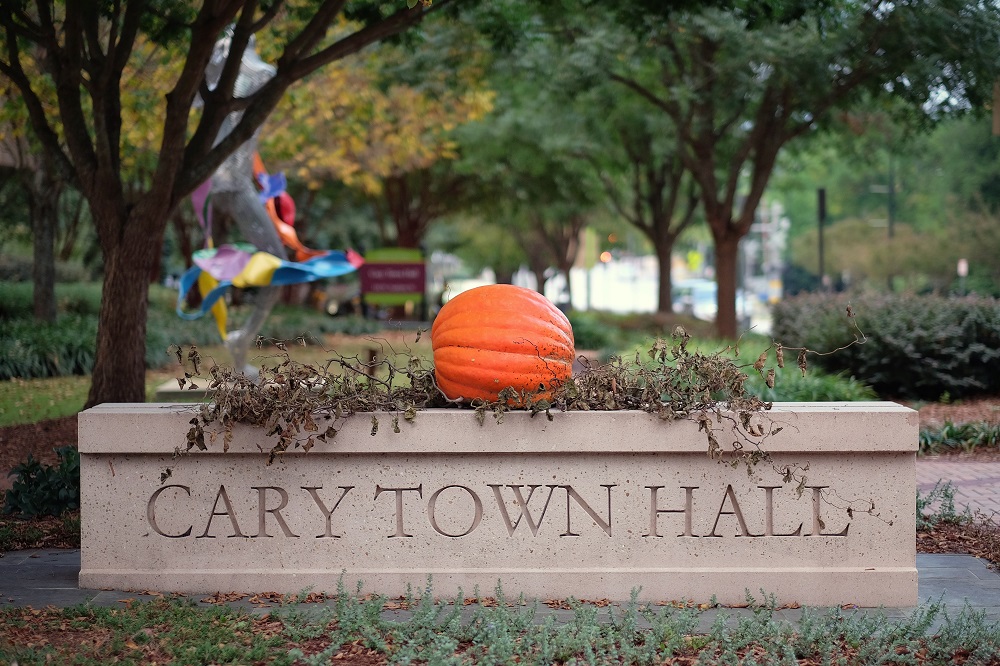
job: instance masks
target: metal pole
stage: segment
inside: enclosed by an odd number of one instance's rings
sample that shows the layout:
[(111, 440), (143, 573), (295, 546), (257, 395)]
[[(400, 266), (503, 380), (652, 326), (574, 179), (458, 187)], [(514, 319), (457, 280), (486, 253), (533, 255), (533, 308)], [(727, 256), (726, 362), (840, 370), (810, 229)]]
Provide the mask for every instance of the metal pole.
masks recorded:
[(824, 236), (824, 229), (826, 217), (826, 192), (824, 187), (817, 190), (818, 196), (818, 236), (819, 274), (822, 285), (824, 289), (826, 284), (825, 275)]

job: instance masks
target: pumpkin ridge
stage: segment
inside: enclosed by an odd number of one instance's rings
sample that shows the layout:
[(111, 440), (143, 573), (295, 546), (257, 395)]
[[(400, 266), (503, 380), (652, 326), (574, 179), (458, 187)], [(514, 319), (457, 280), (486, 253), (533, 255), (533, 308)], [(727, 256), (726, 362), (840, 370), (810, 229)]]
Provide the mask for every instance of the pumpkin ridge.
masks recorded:
[(528, 314), (520, 311), (509, 313), (492, 312), (487, 314), (471, 311), (455, 313), (446, 319), (437, 318), (431, 332), (432, 338), (443, 329), (449, 330), (472, 329), (478, 331), (488, 328), (523, 331), (528, 323), (536, 327), (543, 326), (545, 330), (569, 341), (573, 340), (571, 332), (561, 327), (554, 321), (532, 317)]
[[(509, 387), (515, 390), (550, 397), (554, 388), (571, 378), (575, 354), (572, 327), (567, 317), (546, 298), (535, 291), (509, 285), (490, 285), (463, 292), (445, 304), (432, 325), (431, 332), (435, 371), (439, 387), (448, 398), (497, 400), (500, 391)], [(514, 398), (512, 404), (521, 402), (520, 398)]]
[(521, 356), (500, 365), (487, 365), (481, 362), (464, 363), (458, 358), (442, 366), (436, 366), (436, 374), (452, 381), (469, 385), (483, 385), (504, 387), (508, 386), (538, 390), (538, 384), (550, 385), (554, 382), (563, 382), (571, 376), (571, 366), (562, 359), (553, 360), (536, 357)]
[(518, 353), (530, 353), (531, 349), (543, 355), (573, 354), (573, 346), (566, 341), (542, 333), (517, 336), (506, 335), (507, 331), (473, 331), (469, 329), (449, 330), (439, 333), (432, 346), (435, 351), (449, 346), (498, 351), (510, 351)]
[[(546, 361), (556, 363), (563, 363), (575, 357), (570, 353), (550, 354), (546, 355), (516, 351), (486, 350), (475, 347), (461, 347), (452, 345), (438, 349), (440, 360), (447, 363), (451, 362), (477, 366), (483, 368), (506, 368), (512, 363), (526, 359)], [(479, 358), (469, 358), (470, 354), (480, 354)]]
[[(453, 399), (471, 397), (481, 393), (483, 389), (462, 384), (445, 377), (438, 376), (436, 379), (438, 386), (445, 394)], [(496, 400), (496, 395), (488, 399)]]

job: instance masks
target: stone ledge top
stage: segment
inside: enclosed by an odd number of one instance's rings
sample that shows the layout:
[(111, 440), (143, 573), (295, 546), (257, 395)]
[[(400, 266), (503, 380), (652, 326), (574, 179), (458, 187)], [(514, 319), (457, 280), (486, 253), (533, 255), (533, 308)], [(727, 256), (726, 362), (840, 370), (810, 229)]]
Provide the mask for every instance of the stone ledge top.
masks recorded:
[[(308, 455), (402, 453), (414, 455), (455, 454), (524, 454), (579, 453), (632, 454), (664, 452), (705, 454), (708, 440), (693, 420), (665, 422), (653, 415), (637, 411), (600, 411), (552, 412), (553, 419), (520, 411), (506, 412), (500, 425), (489, 414), (481, 427), (469, 409), (435, 409), (420, 411), (412, 423), (399, 418), (400, 433), (393, 433), (391, 413), (357, 414), (336, 425), (339, 432), (330, 442), (318, 442)], [(838, 453), (842, 452), (911, 453), (918, 449), (918, 412), (893, 402), (802, 402), (798, 403), (775, 403), (771, 410), (754, 417), (768, 436), (748, 439), (736, 435), (732, 421), (712, 419), (713, 432), (725, 451), (738, 439), (748, 448), (758, 441), (763, 450), (773, 453)], [(185, 447), (187, 432), (198, 405), (155, 403), (107, 403), (81, 412), (79, 419), (79, 450), (85, 454), (149, 454), (170, 455), (176, 447)], [(265, 436), (263, 430), (237, 425), (229, 453), (255, 453), (272, 448), (278, 439)], [(199, 455), (223, 454), (221, 432), (215, 443)], [(372, 415), (379, 421), (378, 433), (372, 436)], [(304, 455), (296, 448), (285, 455)], [(327, 425), (319, 420), (321, 431)]]

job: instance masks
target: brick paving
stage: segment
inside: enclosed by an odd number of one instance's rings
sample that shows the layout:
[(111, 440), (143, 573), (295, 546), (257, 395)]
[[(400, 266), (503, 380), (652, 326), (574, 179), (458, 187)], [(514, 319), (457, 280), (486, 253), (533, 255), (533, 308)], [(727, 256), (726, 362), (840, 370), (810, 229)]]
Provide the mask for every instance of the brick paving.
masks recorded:
[(974, 459), (936, 458), (917, 458), (916, 471), (918, 490), (923, 493), (930, 491), (938, 481), (946, 482), (950, 481), (956, 490), (954, 497), (957, 511), (962, 512), (967, 506), (974, 515), (978, 511), (1000, 521), (1000, 461), (978, 461)]

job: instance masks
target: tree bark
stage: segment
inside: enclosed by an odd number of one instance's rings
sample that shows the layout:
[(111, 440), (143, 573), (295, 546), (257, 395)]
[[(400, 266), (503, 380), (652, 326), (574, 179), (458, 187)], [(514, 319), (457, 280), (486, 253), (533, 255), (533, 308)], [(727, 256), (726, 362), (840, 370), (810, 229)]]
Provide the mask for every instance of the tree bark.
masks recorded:
[(79, 236), (80, 224), (84, 212), (85, 200), (81, 195), (77, 195), (76, 200), (72, 212), (63, 219), (63, 232), (59, 250), (57, 255), (59, 260), (64, 262), (70, 260), (75, 249), (77, 240)]
[[(105, 267), (97, 340), (97, 347), (91, 386), (85, 409), (104, 402), (145, 402), (145, 359), (148, 300), (149, 271), (160, 248), (159, 240), (166, 223), (166, 214), (159, 220), (141, 220), (134, 217), (121, 225), (126, 231), (114, 240), (101, 238)], [(144, 233), (138, 229), (151, 230)]]
[(171, 217), (171, 220), (185, 268), (189, 268), (193, 265), (193, 261), (192, 257), (195, 250), (191, 232), (194, 227), (190, 222), (189, 217), (178, 208)]
[(34, 173), (27, 176), (32, 221), (33, 267), (33, 313), (36, 321), (50, 323), (55, 323), (57, 316), (55, 289), (55, 239), (58, 222), (58, 188), (47, 169), (43, 166)]
[(716, 316), (716, 330), (720, 338), (733, 340), (738, 337), (738, 325), (736, 309), (736, 300), (738, 253), (740, 235), (736, 234), (714, 235), (716, 262), (716, 273), (718, 308)]
[(669, 243), (661, 243), (656, 246), (656, 255), (659, 266), (658, 289), (658, 301), (657, 310), (661, 313), (670, 313), (673, 311), (672, 278), (671, 274), (672, 262), (672, 254), (673, 240)]

